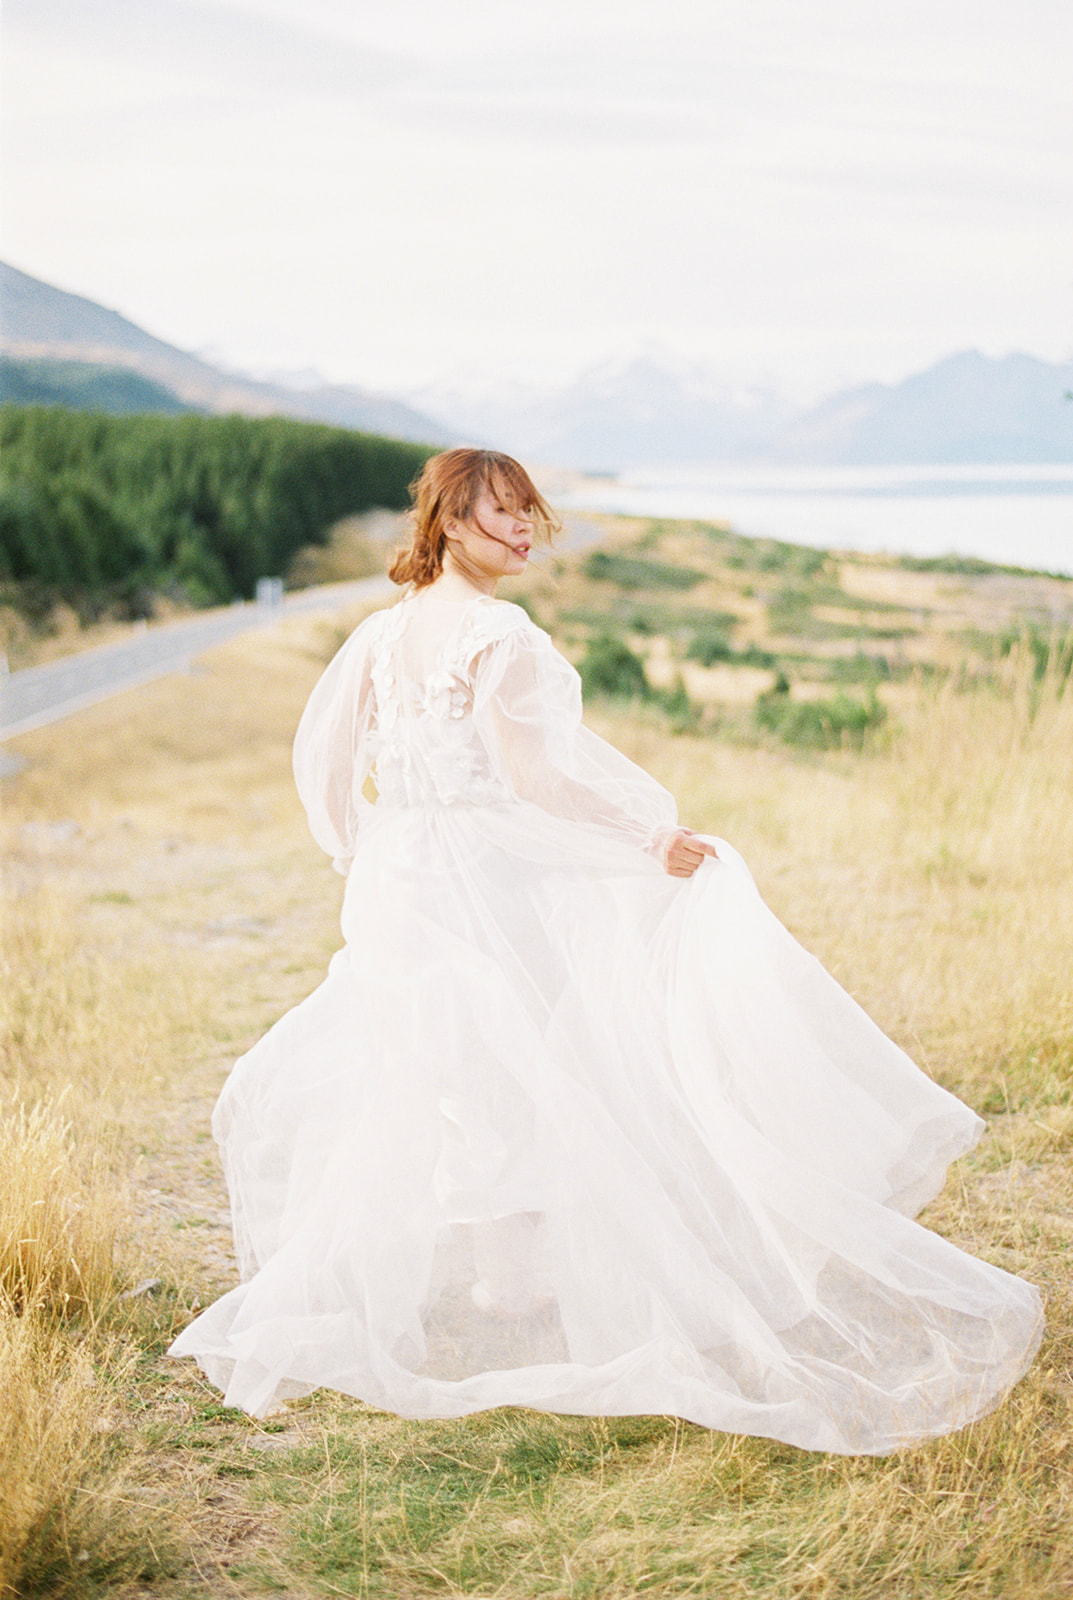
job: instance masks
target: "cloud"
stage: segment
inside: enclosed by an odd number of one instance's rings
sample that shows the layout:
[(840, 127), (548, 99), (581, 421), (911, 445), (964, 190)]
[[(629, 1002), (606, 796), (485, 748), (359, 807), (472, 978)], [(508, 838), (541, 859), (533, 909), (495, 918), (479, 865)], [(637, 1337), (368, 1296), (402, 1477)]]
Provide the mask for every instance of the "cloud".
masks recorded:
[(84, 0), (4, 0), (4, 26), (12, 44), (59, 62), (78, 62), (84, 99), (91, 104), (140, 93), (141, 75), (148, 72), (155, 87), (168, 84), (171, 96), (197, 98), (209, 85), (233, 95), (349, 96), (387, 91), (414, 70), (405, 52), (379, 49), (348, 39), (327, 40), (294, 17), (261, 15), (210, 0)]
[(25, 269), (107, 301), (182, 344), (220, 344), (237, 360), (266, 366), (323, 362), (335, 376), (382, 382), (477, 359), (514, 367), (594, 359), (668, 328), (692, 350), (752, 350), (765, 371), (824, 360), (864, 373), (922, 339), (953, 345), (1019, 342), (1044, 354), (1069, 337), (1073, 116), (1065, 75), (1073, 6), (1029, 0), (1012, 12), (1005, 0), (906, 0), (889, 10), (843, 0), (757, 0), (737, 8), (711, 0), (538, 0), (512, 8), (496, 0), (211, 0), (5, 0), (8, 250)]

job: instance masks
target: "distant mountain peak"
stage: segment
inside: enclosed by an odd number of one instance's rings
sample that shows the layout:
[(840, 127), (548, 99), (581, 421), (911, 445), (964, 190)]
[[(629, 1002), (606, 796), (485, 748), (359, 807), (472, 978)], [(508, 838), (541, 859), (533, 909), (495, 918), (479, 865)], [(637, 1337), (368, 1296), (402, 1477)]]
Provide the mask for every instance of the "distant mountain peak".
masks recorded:
[(532, 460), (591, 470), (616, 471), (632, 467), (731, 462), (830, 465), (1061, 462), (1073, 460), (1073, 406), (1063, 397), (1073, 386), (1073, 368), (1017, 352), (993, 357), (972, 349), (955, 352), (898, 383), (857, 383), (807, 407), (795, 406), (772, 389), (730, 383), (710, 368), (642, 350), (597, 364), (557, 390), (527, 390), (517, 385), (453, 395), (448, 386), (422, 394), (424, 408), (471, 435)]
[(6, 354), (128, 369), (163, 387), (190, 408), (297, 416), (435, 444), (465, 442), (499, 447), (532, 462), (602, 471), (661, 465), (738, 462), (828, 465), (1073, 462), (1073, 365), (1050, 363), (1019, 351), (993, 357), (971, 348), (952, 353), (898, 383), (857, 383), (809, 407), (796, 406), (770, 387), (732, 382), (712, 367), (675, 356), (652, 341), (594, 365), (566, 384), (538, 386), (470, 372), (399, 397), (330, 383), (312, 369), (255, 379), (166, 344), (117, 313), (83, 297), (52, 287), (9, 265), (0, 265), (0, 322)]

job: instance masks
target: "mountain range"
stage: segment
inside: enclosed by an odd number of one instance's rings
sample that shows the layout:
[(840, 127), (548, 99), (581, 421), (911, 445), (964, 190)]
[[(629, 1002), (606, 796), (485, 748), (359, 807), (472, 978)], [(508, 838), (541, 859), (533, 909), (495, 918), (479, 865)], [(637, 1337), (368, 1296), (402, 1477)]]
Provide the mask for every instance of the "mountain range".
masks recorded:
[(648, 355), (601, 365), (555, 391), (492, 382), (475, 389), (443, 384), (400, 396), (326, 383), (308, 374), (300, 387), (232, 374), (152, 336), (112, 310), (0, 264), (0, 397), (58, 402), (86, 409), (276, 413), (441, 445), (465, 441), (503, 449), (530, 461), (608, 473), (638, 466), (727, 463), (825, 465), (1073, 463), (1073, 364), (1049, 363), (1020, 352), (994, 359), (972, 350), (954, 354), (897, 384), (874, 383), (840, 391), (814, 407), (798, 407), (770, 389), (730, 387), (704, 367), (682, 365)]
[[(130, 411), (190, 410), (213, 414), (285, 415), (431, 444), (454, 442), (442, 426), (394, 396), (321, 382), (296, 388), (226, 372), (195, 355), (163, 342), (114, 311), (88, 299), (56, 288), (0, 262), (0, 349), (4, 355), (3, 397), (30, 398), (26, 391), (36, 389), (40, 399), (73, 404), (76, 408)], [(77, 377), (76, 394), (71, 397), (67, 386)], [(100, 379), (94, 395), (93, 368)]]
[(518, 390), (461, 393), (427, 388), (409, 397), (425, 411), (471, 437), (487, 438), (520, 457), (583, 469), (612, 472), (636, 466), (735, 463), (827, 466), (1073, 462), (1073, 365), (1051, 364), (1022, 353), (995, 359), (966, 350), (896, 384), (874, 383), (841, 391), (813, 407), (796, 407), (770, 389), (732, 389), (701, 368), (676, 368), (648, 357), (603, 365), (554, 394)]

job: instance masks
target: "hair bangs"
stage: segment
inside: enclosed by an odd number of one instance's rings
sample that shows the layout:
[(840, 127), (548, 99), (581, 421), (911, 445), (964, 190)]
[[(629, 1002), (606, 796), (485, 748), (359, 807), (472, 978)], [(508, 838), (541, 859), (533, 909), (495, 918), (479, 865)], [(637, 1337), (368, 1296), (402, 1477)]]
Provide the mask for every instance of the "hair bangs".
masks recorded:
[(523, 466), (509, 455), (485, 451), (484, 487), (509, 511), (532, 518), (534, 535), (544, 543), (548, 543), (561, 526), (559, 521)]

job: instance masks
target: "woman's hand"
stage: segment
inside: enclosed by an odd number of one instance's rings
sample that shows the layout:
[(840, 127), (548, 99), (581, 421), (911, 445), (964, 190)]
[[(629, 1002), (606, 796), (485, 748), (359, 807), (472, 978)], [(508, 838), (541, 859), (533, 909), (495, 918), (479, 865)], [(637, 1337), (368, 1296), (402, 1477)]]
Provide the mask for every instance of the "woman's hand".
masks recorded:
[(665, 871), (672, 876), (683, 878), (691, 877), (706, 857), (717, 858), (716, 847), (699, 838), (688, 828), (678, 828), (667, 835), (661, 844), (660, 858)]

